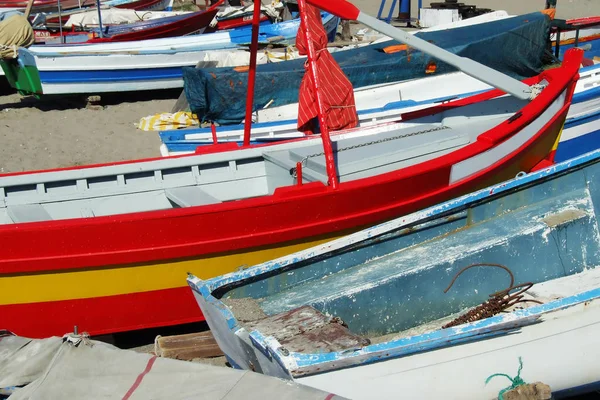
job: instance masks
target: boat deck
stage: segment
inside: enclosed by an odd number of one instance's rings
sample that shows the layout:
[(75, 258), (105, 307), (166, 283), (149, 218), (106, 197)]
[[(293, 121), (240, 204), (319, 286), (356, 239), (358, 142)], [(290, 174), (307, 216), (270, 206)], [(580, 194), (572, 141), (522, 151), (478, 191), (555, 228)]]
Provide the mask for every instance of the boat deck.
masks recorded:
[[(244, 199), (272, 194), (279, 187), (295, 185), (295, 178), (290, 173), (298, 162), (304, 162), (303, 182), (327, 182), (325, 163), (320, 139), (212, 154), (97, 167), (44, 172), (33, 174), (0, 177), (0, 224), (7, 224), (103, 216), (200, 206)], [(373, 176), (430, 160), (463, 147), (475, 141), (477, 137), (510, 116), (510, 112), (497, 114), (490, 118), (486, 115), (476, 115), (469, 119), (453, 116), (451, 112), (436, 121), (429, 117), (422, 122), (407, 124), (392, 124), (379, 128), (371, 128), (375, 133), (364, 135), (347, 135), (333, 142), (340, 182), (344, 182)]]

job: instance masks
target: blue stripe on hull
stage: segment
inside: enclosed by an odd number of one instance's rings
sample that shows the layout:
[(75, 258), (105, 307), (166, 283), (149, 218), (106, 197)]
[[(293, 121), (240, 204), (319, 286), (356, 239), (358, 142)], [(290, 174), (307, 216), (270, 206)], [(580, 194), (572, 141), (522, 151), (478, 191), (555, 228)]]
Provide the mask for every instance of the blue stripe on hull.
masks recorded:
[(136, 69), (126, 70), (100, 70), (78, 71), (39, 71), (40, 79), (43, 84), (72, 83), (114, 82), (123, 81), (160, 80), (165, 79), (182, 78), (182, 67)]
[[(600, 148), (600, 126), (596, 130), (594, 125), (594, 130), (585, 134), (569, 140), (559, 142), (557, 150), (555, 154), (555, 162), (562, 162)], [(592, 122), (596, 122), (600, 125), (600, 112), (596, 112), (582, 117), (567, 120), (564, 129), (565, 131), (578, 126)]]
[(555, 162), (561, 162), (584, 154), (600, 148), (600, 129), (567, 141), (560, 142), (555, 155)]
[(578, 93), (574, 93), (572, 103), (574, 104), (584, 102), (600, 96), (600, 87), (596, 87), (594, 88), (585, 90), (585, 91)]

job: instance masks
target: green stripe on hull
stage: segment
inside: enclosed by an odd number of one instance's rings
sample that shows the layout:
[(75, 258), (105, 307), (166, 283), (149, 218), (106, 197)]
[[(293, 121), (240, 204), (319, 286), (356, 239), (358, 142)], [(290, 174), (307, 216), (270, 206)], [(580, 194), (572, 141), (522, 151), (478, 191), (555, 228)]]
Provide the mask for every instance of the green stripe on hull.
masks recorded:
[(43, 94), (43, 92), (39, 72), (35, 66), (23, 66), (19, 64), (17, 60), (1, 60), (0, 64), (7, 78), (10, 85), (23, 95), (34, 95), (38, 96)]

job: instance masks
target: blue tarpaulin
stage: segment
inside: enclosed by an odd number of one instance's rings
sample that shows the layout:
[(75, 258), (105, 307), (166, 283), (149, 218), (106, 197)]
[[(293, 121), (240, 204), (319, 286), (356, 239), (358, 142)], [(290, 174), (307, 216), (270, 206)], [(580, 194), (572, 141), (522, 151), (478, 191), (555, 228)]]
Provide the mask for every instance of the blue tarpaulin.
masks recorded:
[[(419, 37), (456, 54), (470, 58), (513, 77), (520, 79), (536, 75), (541, 72), (550, 24), (549, 17), (539, 12), (497, 21), (443, 31), (416, 33)], [(332, 54), (355, 88), (384, 83), (424, 77), (429, 64), (435, 62), (435, 75), (456, 71), (456, 69), (424, 53), (411, 49), (389, 54), (382, 52), (385, 47), (401, 44), (395, 40)], [(231, 67), (197, 69), (188, 67), (183, 68), (184, 90), (191, 109), (204, 121), (213, 121), (222, 125), (240, 123), (244, 118), (248, 73), (236, 71)], [(271, 101), (270, 108), (297, 102), (300, 82), (304, 73), (304, 58), (280, 63), (265, 64), (257, 66), (254, 102), (254, 110), (262, 108)]]

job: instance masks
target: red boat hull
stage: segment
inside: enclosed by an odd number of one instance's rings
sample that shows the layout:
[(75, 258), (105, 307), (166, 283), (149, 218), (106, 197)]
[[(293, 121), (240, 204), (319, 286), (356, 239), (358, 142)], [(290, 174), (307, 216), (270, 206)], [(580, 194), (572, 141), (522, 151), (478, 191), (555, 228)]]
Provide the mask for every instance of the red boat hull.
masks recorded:
[(187, 35), (203, 29), (208, 26), (216, 14), (218, 10), (212, 9), (191, 16), (173, 23), (163, 25), (152, 28), (137, 31), (114, 35), (107, 38), (96, 38), (88, 40), (87, 43), (113, 42), (124, 41), (132, 41), (180, 36)]
[[(135, 1), (115, 6), (115, 8), (136, 10), (137, 11), (162, 11), (164, 8), (164, 0), (137, 0)], [(70, 15), (74, 13), (78, 13), (82, 11), (88, 11), (96, 5), (95, 1), (87, 0), (82, 0), (81, 4), (82, 10), (72, 10), (79, 7), (78, 1), (68, 0), (70, 6), (68, 9), (63, 6), (63, 2), (61, 0), (61, 8), (64, 10), (69, 10), (62, 15), (60, 20), (65, 24), (68, 20)], [(56, 16), (45, 19), (47, 23), (58, 24), (60, 17)], [(56, 1), (54, 0), (54, 8), (56, 8)]]
[[(559, 136), (569, 108), (580, 59), (571, 64), (567, 59), (561, 71), (548, 71), (546, 76), (552, 83), (535, 101), (523, 108), (518, 118), (507, 121), (480, 136), (476, 142), (438, 159), (376, 176), (342, 183), (334, 190), (317, 182), (277, 189), (273, 195), (239, 201), (196, 207), (82, 219), (40, 222), (0, 226), (0, 292), (12, 293), (11, 297), (0, 295), (0, 319), (2, 326), (20, 335), (39, 337), (66, 333), (74, 325), (93, 334), (189, 322), (202, 319), (185, 284), (185, 270), (206, 279), (225, 268), (231, 270), (244, 263), (252, 264), (320, 241), (403, 215), (512, 177), (522, 171), (530, 171), (547, 156)], [(566, 93), (564, 104), (531, 138), (502, 158), (457, 181), (451, 179), (454, 165), (482, 154), (503, 142), (538, 118), (560, 93)], [(411, 114), (407, 118), (434, 113), (500, 95), (497, 90)], [(145, 291), (143, 279), (168, 278), (165, 268), (176, 272), (177, 287)], [(65, 291), (77, 292), (82, 285), (91, 285), (85, 299), (73, 295), (72, 299), (42, 301), (26, 300), (40, 297), (37, 291), (46, 291), (56, 297), (64, 296)], [(99, 282), (109, 276), (115, 290), (124, 285), (138, 285), (130, 293), (113, 296), (94, 295), (94, 291), (113, 290), (110, 286)], [(30, 293), (21, 293), (25, 286), (30, 286)], [(121, 278), (130, 272), (129, 279)]]

